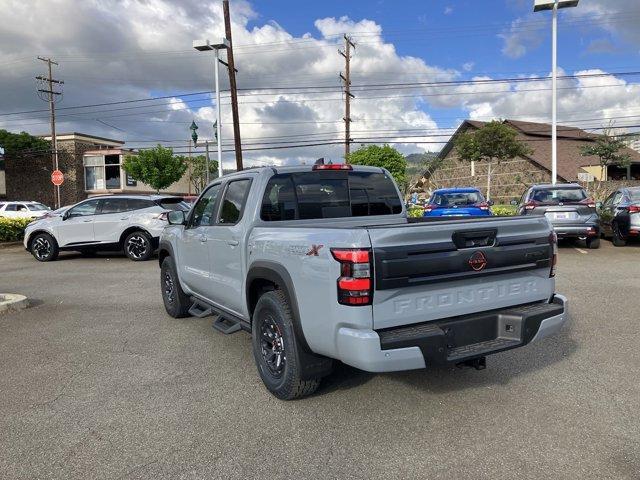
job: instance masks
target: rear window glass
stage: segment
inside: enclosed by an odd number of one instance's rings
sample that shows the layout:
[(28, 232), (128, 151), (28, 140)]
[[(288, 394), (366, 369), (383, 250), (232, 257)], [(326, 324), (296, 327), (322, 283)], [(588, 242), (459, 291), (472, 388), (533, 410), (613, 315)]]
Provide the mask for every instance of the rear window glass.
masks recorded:
[(45, 211), (50, 209), (46, 206), (42, 204), (38, 203), (32, 203), (34, 204), (29, 204), (29, 209), (32, 211)]
[(575, 202), (580, 202), (588, 197), (583, 189), (575, 188), (553, 188), (555, 189), (534, 190), (531, 195), (531, 200), (544, 204), (551, 204)]
[(435, 193), (431, 202), (439, 206), (466, 206), (484, 202), (484, 199), (479, 192), (450, 192), (446, 193)]
[(185, 202), (182, 197), (177, 197), (173, 198), (168, 198), (162, 199), (158, 202), (160, 206), (166, 210), (180, 210), (187, 211), (190, 209), (190, 205)]
[(319, 172), (306, 172), (276, 175), (269, 180), (263, 199), (261, 213), (261, 218), (266, 221), (271, 221), (315, 219), (397, 214), (402, 212), (402, 205), (392, 180), (382, 173), (368, 172), (323, 171)]
[(629, 190), (629, 194), (630, 198), (633, 202), (640, 202), (640, 189), (636, 190)]

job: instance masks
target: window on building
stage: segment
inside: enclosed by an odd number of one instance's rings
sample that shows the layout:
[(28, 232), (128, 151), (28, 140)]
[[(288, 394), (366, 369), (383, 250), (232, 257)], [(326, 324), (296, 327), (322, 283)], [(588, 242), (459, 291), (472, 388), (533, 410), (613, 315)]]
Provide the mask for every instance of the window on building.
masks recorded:
[(121, 157), (118, 153), (113, 155), (98, 155), (94, 156), (88, 155), (84, 157), (85, 181), (85, 189), (89, 191), (92, 190), (118, 189), (122, 188), (121, 183)]

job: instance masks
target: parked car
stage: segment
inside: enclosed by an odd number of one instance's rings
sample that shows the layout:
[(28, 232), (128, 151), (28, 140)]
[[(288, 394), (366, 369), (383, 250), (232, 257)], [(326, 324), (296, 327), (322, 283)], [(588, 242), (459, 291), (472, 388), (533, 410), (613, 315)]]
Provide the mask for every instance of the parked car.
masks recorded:
[(491, 203), (485, 200), (481, 192), (477, 188), (467, 187), (461, 188), (448, 188), (435, 190), (427, 202), (424, 207), (424, 216), (453, 216), (457, 217), (472, 216), (487, 216), (492, 214), (490, 209)]
[(55, 260), (61, 250), (79, 251), (86, 254), (94, 253), (99, 250), (123, 250), (127, 257), (135, 261), (148, 260), (156, 249), (161, 231), (167, 224), (167, 212), (185, 208), (181, 197), (154, 195), (127, 195), (117, 196), (112, 195), (89, 198), (74, 205), (62, 208), (28, 225), (25, 231), (24, 246), (40, 262)]
[(7, 202), (0, 202), (0, 217), (18, 219), (40, 218), (50, 211), (50, 208), (41, 203), (33, 201), (9, 201)]
[(464, 218), (456, 217), (408, 218), (401, 195), (388, 171), (379, 168), (333, 164), (312, 166), (287, 166), (245, 170), (212, 181), (187, 216), (181, 211), (169, 212), (169, 225), (161, 235), (159, 254), (162, 299), (167, 313), (174, 317), (219, 315), (212, 325), (221, 332), (251, 331), (253, 353), (258, 372), (268, 390), (283, 400), (311, 394), (330, 371), (333, 358), (365, 371), (384, 372), (424, 368), (429, 365), (462, 363), (483, 369), (486, 355), (522, 346), (559, 331), (567, 316), (565, 298), (555, 293), (556, 236), (543, 216)]
[(625, 246), (629, 238), (638, 238), (640, 235), (640, 187), (629, 187), (617, 190), (610, 195), (603, 203), (599, 205), (599, 210), (603, 236), (612, 238), (612, 243), (616, 246)]
[(523, 195), (518, 206), (518, 214), (529, 216), (545, 216), (551, 223), (558, 238), (563, 238), (584, 240), (588, 248), (595, 249), (600, 247), (600, 224), (595, 201), (589, 197), (584, 189), (578, 184), (545, 184), (531, 186)]

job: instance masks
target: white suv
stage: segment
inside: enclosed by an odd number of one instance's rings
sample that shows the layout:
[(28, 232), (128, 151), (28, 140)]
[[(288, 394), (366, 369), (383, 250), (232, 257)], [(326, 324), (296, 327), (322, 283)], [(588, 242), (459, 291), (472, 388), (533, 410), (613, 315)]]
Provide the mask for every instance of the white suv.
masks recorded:
[(50, 208), (38, 202), (30, 201), (10, 201), (8, 202), (0, 202), (0, 217), (18, 219), (40, 218), (49, 212)]
[(92, 254), (99, 250), (123, 250), (127, 257), (134, 261), (148, 260), (157, 248), (159, 235), (167, 224), (167, 213), (172, 210), (187, 210), (188, 208), (181, 197), (154, 195), (112, 195), (91, 198), (50, 214), (29, 224), (25, 231), (24, 246), (39, 261), (45, 262), (55, 260), (60, 250), (69, 250), (78, 251), (84, 254)]

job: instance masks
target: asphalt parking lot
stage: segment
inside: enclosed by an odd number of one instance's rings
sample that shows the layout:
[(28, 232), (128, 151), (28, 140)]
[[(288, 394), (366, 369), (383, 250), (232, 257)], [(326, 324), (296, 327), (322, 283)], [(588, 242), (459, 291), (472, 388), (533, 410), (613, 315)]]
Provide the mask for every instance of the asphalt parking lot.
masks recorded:
[(58, 262), (39, 264), (20, 247), (0, 249), (0, 290), (24, 294), (35, 300), (33, 308), (0, 316), (0, 473), (2, 479), (117, 479), (294, 478), (565, 479), (640, 479), (640, 246), (616, 248), (605, 240), (598, 251), (561, 247), (557, 289), (570, 300), (571, 321), (557, 338), (489, 357), (486, 371), (450, 368), (373, 375), (340, 365), (313, 397), (293, 402), (278, 401), (264, 389), (254, 367), (248, 334), (222, 335), (211, 329), (212, 318), (176, 320), (165, 314), (159, 292), (159, 272), (156, 260), (136, 265), (118, 254), (88, 258), (64, 253)]

